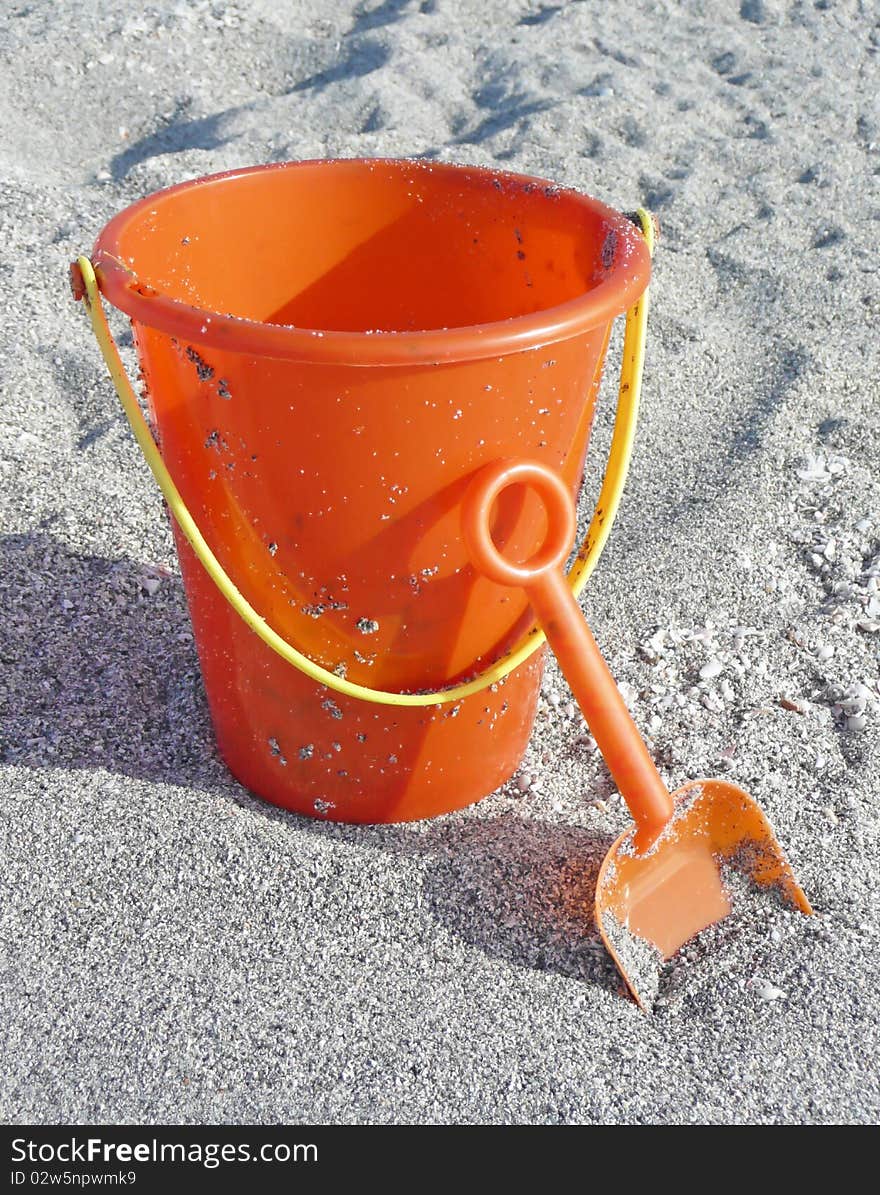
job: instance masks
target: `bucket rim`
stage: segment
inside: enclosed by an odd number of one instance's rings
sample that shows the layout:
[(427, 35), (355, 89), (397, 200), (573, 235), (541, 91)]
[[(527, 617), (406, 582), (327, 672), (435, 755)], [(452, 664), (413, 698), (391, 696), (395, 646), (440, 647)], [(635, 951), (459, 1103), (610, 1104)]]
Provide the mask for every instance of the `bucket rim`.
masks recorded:
[[(187, 180), (153, 192), (123, 209), (106, 224), (96, 239), (92, 259), (100, 291), (111, 304), (135, 321), (191, 344), (257, 357), (356, 366), (414, 366), (468, 361), (520, 352), (567, 340), (605, 324), (627, 311), (647, 288), (651, 273), (651, 257), (643, 236), (627, 216), (583, 192), (537, 176), (460, 163), (389, 157), (341, 157), (306, 159), (237, 168)], [(131, 222), (156, 203), (184, 190), (222, 185), (253, 174), (353, 164), (460, 173), (510, 186), (542, 189), (549, 200), (565, 197), (598, 214), (617, 236), (612, 266), (600, 283), (574, 298), (534, 313), (484, 323), (424, 330), (348, 331), (278, 325), (213, 311), (174, 299), (142, 281), (120, 256), (120, 241)]]

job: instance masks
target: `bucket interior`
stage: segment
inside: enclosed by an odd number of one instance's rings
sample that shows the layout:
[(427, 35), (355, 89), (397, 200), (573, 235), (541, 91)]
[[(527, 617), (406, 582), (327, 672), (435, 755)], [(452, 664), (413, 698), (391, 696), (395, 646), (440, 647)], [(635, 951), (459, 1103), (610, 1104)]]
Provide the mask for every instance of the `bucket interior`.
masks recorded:
[(541, 312), (582, 296), (608, 277), (615, 254), (616, 234), (601, 212), (574, 193), (507, 175), (456, 170), (416, 162), (343, 160), (332, 163), (317, 162), (222, 177), (159, 194), (151, 204), (138, 205), (117, 231), (115, 251), (143, 283), (168, 296), (205, 310), (257, 321), (331, 331), (424, 331), (496, 322)]

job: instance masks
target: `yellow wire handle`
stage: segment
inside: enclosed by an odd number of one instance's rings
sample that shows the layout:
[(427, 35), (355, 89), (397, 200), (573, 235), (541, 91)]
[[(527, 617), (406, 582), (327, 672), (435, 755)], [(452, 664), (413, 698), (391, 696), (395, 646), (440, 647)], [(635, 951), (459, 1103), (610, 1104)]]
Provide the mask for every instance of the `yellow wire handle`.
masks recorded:
[[(319, 684), (350, 697), (384, 705), (422, 707), (457, 702), (503, 680), (546, 642), (543, 632), (535, 626), (518, 647), (471, 680), (440, 691), (413, 693), (388, 692), (356, 684), (318, 665), (282, 638), (251, 606), (219, 563), (185, 504), (159, 452), (126, 373), (106, 317), (93, 265), (87, 257), (81, 255), (75, 263), (82, 280), (82, 290), (91, 325), (117, 394), (139, 446), (176, 521), (208, 575), (235, 612), (270, 649)], [(649, 293), (647, 288), (627, 314), (617, 411), (607, 467), (589, 530), (568, 577), (575, 596), (582, 591), (604, 548), (621, 499), (635, 435), (644, 360)], [(645, 208), (636, 213), (652, 256), (654, 247), (654, 223)]]

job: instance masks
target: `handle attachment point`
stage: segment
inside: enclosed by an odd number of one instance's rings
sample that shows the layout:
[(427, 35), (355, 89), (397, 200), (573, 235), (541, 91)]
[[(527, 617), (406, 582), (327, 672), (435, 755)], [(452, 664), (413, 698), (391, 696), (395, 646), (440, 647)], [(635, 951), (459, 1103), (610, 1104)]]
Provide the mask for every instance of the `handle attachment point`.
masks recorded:
[(78, 302), (86, 298), (87, 292), (87, 286), (79, 260), (76, 260), (69, 265), (69, 282), (73, 299)]

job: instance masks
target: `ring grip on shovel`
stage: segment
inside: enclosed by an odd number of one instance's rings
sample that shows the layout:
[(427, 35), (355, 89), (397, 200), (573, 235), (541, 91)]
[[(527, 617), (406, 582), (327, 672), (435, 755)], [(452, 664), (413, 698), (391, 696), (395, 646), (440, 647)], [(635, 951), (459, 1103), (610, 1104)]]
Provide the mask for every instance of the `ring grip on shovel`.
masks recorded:
[[(186, 505), (159, 452), (126, 373), (104, 311), (99, 285), (90, 258), (81, 255), (70, 269), (74, 298), (84, 299), (94, 333), (117, 394), (136, 439), (175, 520), (209, 577), (235, 612), (272, 651), (320, 685), (353, 698), (384, 705), (426, 707), (457, 702), (504, 679), (544, 644), (545, 637), (539, 626), (532, 629), (521, 644), (470, 681), (434, 692), (406, 693), (392, 692), (361, 686), (315, 663), (280, 636), (248, 602), (212, 551)], [(637, 421), (644, 358), (649, 296), (647, 288), (627, 313), (617, 410), (605, 475), (590, 526), (567, 580), (574, 595), (580, 594), (595, 567), (609, 535), (625, 485)], [(640, 227), (652, 255), (654, 246), (654, 223), (646, 209), (638, 209), (634, 221)]]

